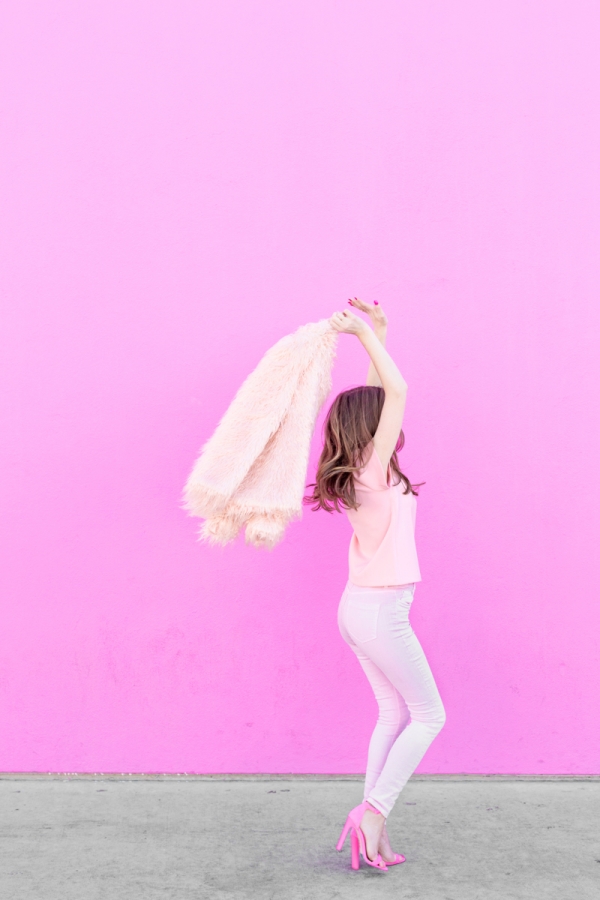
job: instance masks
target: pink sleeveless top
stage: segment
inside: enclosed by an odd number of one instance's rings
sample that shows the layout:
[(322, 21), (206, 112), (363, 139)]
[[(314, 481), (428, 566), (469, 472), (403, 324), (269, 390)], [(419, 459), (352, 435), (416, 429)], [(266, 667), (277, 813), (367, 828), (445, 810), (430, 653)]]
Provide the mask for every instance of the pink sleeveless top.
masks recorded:
[(409, 584), (421, 580), (415, 542), (416, 497), (412, 493), (404, 494), (402, 483), (388, 485), (381, 461), (371, 444), (365, 466), (355, 475), (355, 485), (358, 510), (347, 510), (348, 518), (354, 530), (349, 549), (349, 580), (356, 585), (372, 587)]

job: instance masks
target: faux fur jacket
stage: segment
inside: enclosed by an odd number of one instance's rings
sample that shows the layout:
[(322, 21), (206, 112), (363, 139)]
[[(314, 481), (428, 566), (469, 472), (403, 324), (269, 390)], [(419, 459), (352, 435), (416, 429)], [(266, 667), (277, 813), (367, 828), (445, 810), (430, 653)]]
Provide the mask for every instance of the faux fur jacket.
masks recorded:
[(266, 354), (242, 385), (213, 435), (202, 449), (184, 490), (184, 507), (190, 514), (204, 519), (199, 532), (200, 538), (218, 544), (228, 544), (245, 527), (246, 543), (271, 548), (281, 540), (288, 524), (301, 516), (310, 445), (318, 412), (331, 389), (331, 371), (338, 336), (327, 320), (302, 326), (296, 332), (281, 339)]

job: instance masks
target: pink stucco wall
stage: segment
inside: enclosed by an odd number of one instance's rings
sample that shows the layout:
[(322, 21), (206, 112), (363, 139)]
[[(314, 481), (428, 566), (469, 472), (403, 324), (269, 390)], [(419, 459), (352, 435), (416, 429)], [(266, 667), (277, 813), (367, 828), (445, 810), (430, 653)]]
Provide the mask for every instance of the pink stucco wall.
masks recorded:
[[(135, 0), (43, 3), (24, 0), (5, 9), (0, 40), (3, 324), (0, 688), (0, 769), (41, 771), (354, 772), (362, 768), (375, 707), (358, 666), (336, 631), (336, 608), (346, 575), (347, 521), (308, 512), (271, 555), (238, 545), (217, 552), (195, 543), (196, 524), (179, 510), (180, 493), (200, 444), (208, 437), (239, 384), (270, 344), (302, 323), (327, 316), (353, 293), (385, 303), (393, 323), (390, 342), (410, 385), (404, 466), (413, 480), (426, 480), (419, 503), (418, 538), (424, 580), (415, 599), (414, 624), (432, 662), (447, 708), (449, 722), (420, 767), (427, 772), (600, 773), (599, 652), (599, 379), (600, 69), (598, 4), (581, 0), (401, 2)], [(335, 374), (336, 389), (359, 382), (367, 368), (356, 343), (342, 338)]]

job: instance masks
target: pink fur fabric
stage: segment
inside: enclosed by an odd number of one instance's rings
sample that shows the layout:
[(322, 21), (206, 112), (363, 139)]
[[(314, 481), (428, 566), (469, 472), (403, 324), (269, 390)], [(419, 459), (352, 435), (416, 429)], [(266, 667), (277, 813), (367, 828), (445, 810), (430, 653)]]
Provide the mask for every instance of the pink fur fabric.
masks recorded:
[(199, 532), (200, 539), (215, 544), (228, 544), (244, 526), (246, 542), (259, 547), (272, 548), (281, 540), (289, 523), (301, 517), (311, 439), (319, 410), (331, 390), (331, 373), (338, 335), (326, 320), (301, 326), (296, 332), (281, 339), (267, 353), (242, 385), (213, 435), (202, 449), (184, 489), (184, 507), (190, 514), (204, 519)]

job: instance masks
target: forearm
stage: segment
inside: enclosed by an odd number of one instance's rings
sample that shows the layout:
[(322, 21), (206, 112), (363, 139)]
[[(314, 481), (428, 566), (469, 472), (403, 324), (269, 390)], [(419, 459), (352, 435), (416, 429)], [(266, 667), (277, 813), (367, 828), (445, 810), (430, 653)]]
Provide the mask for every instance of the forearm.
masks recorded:
[[(385, 348), (384, 344), (385, 336), (383, 342), (370, 327), (365, 327), (358, 336), (370, 357), (371, 363), (367, 380), (367, 384), (377, 383), (381, 385), (387, 395), (400, 395), (406, 393), (407, 385), (397, 366)], [(370, 380), (372, 369), (379, 381), (375, 382)]]
[[(381, 387), (382, 385), (381, 381), (372, 360), (370, 359), (366, 382), (366, 386), (376, 386)], [(386, 346), (387, 330), (387, 325), (375, 325), (373, 329), (375, 335), (384, 348)]]

